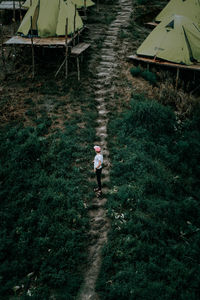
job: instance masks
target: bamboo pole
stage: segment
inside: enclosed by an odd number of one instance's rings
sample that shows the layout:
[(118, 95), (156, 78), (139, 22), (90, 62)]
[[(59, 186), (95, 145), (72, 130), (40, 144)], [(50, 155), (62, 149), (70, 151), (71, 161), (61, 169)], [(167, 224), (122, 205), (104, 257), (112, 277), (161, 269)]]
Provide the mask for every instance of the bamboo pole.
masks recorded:
[(73, 44), (75, 47), (75, 40), (76, 32), (75, 34), (76, 26), (76, 15), (77, 9), (77, 5), (75, 5), (75, 9), (74, 20), (74, 31)]
[(80, 81), (80, 67), (79, 62), (79, 58), (77, 55), (77, 69), (78, 77), (78, 81)]
[(56, 78), (58, 74), (62, 68), (66, 61), (66, 56), (64, 60), (62, 63), (55, 74), (55, 76)]
[(68, 18), (66, 18), (66, 22), (65, 33), (65, 49), (66, 47), (65, 56), (65, 77), (67, 80), (68, 74)]
[(35, 73), (35, 63), (34, 54), (34, 50), (33, 35), (33, 26), (32, 22), (33, 24), (32, 17), (31, 15), (31, 41), (32, 55), (32, 75), (34, 79)]
[(84, 0), (84, 15), (86, 18), (86, 0)]
[(13, 36), (15, 33), (15, 28), (16, 16), (15, 5), (15, 1), (13, 0), (13, 20), (12, 18), (13, 24)]
[(3, 45), (3, 24), (0, 24), (0, 28), (1, 40), (1, 45), (2, 59), (4, 71), (4, 72), (6, 76), (6, 70), (5, 59)]
[(176, 78), (176, 82), (175, 89), (177, 91), (178, 86), (179, 74), (179, 70), (181, 69), (177, 68)]
[(21, 0), (19, 0), (19, 4), (20, 18), (20, 25), (22, 21), (22, 17), (21, 6)]

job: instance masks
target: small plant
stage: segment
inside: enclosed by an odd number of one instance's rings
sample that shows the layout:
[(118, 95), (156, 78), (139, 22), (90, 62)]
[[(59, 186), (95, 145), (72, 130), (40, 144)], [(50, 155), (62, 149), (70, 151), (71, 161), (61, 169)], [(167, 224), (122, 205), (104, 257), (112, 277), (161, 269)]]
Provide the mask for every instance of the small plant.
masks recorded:
[(128, 33), (121, 29), (119, 33), (119, 37), (120, 39), (124, 39), (128, 37), (129, 36)]
[(156, 75), (154, 73), (147, 70), (145, 72), (144, 70), (141, 74), (141, 76), (152, 84), (155, 84), (157, 80)]
[(137, 76), (141, 75), (142, 70), (141, 69), (140, 67), (132, 67), (130, 70), (131, 75), (133, 76)]
[(131, 72), (132, 76), (140, 76), (144, 78), (145, 80), (149, 81), (152, 85), (156, 83), (157, 79), (155, 74), (154, 73), (147, 70), (143, 71), (142, 70), (140, 67), (133, 67), (130, 70), (130, 74)]

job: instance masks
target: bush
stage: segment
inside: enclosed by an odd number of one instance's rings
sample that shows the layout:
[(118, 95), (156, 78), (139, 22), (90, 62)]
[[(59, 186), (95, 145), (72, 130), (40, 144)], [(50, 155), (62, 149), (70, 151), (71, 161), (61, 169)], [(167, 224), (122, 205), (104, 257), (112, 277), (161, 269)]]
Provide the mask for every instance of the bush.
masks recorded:
[(145, 80), (149, 81), (153, 86), (154, 83), (155, 85), (157, 81), (156, 74), (153, 73), (147, 70), (143, 71), (142, 70), (140, 67), (132, 67), (130, 70), (131, 75), (134, 76), (142, 76)]
[(140, 67), (132, 67), (130, 70), (131, 75), (134, 76), (139, 76), (141, 74), (142, 70), (141, 71)]
[(147, 70), (145, 71), (144, 71), (141, 73), (142, 77), (148, 81), (152, 84), (155, 84), (157, 80), (156, 77), (157, 76), (153, 73)]

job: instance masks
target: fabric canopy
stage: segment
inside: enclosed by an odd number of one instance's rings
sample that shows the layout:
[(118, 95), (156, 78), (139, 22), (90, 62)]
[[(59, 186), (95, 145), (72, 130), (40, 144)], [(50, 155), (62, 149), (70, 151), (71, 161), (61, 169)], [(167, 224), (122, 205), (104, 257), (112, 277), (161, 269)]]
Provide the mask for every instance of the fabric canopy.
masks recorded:
[[(77, 11), (75, 11), (75, 7), (71, 0), (63, 1), (65, 0), (32, 0), (32, 4), (26, 14), (17, 32), (26, 36), (30, 34), (31, 24), (31, 16), (32, 18), (32, 29), (37, 32), (37, 36), (41, 37), (65, 36), (66, 20), (68, 18), (68, 35), (74, 33), (74, 26), (76, 31), (83, 27), (83, 23)], [(75, 20), (75, 27), (74, 24), (74, 18)], [(74, 17), (76, 13), (76, 18)]]
[(200, 62), (200, 29), (197, 24), (193, 22), (188, 18), (183, 16), (175, 15), (174, 16), (165, 18), (149, 35), (138, 49), (136, 54), (143, 56), (158, 58), (168, 61), (178, 63), (189, 65), (193, 64), (195, 61)]
[(176, 14), (177, 15), (182, 15), (189, 18), (200, 26), (200, 0), (171, 0), (165, 7), (157, 16), (155, 20), (158, 22), (160, 22), (165, 18)]

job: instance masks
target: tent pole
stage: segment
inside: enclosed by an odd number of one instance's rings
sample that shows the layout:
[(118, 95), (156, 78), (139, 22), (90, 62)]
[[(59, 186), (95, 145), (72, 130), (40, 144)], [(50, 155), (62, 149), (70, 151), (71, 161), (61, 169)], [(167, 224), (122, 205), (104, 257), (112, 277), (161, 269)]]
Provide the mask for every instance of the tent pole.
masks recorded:
[(178, 84), (179, 76), (179, 68), (177, 68), (176, 78), (176, 82), (175, 89), (177, 91)]
[(32, 75), (34, 79), (35, 73), (35, 63), (34, 54), (34, 50), (33, 35), (33, 28), (32, 19), (32, 15), (31, 18), (31, 41), (32, 55)]
[(65, 56), (65, 77), (67, 80), (68, 74), (68, 18), (66, 18), (66, 22), (65, 33), (65, 49), (66, 47)]

